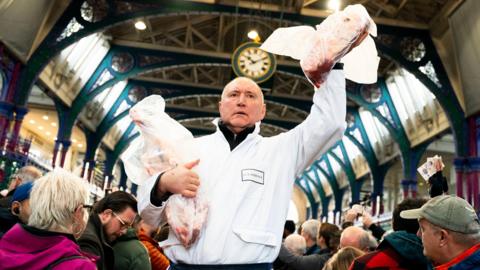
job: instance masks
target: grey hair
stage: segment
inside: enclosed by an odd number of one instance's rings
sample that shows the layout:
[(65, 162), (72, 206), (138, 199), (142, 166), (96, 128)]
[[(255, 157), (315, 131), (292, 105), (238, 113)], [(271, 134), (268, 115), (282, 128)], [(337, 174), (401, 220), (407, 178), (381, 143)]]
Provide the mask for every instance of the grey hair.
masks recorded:
[(367, 231), (363, 231), (359, 238), (359, 248), (362, 250), (369, 250), (369, 249), (371, 246), (376, 244), (376, 242), (375, 238), (372, 237), (375, 242), (371, 241), (371, 239), (369, 234)]
[(479, 243), (480, 241), (480, 231), (477, 231), (474, 233), (467, 234), (454, 231), (444, 228), (441, 227), (430, 222), (428, 222), (431, 228), (436, 232), (438, 232), (443, 229), (444, 230), (448, 231), (448, 232), (456, 243), (464, 245), (470, 247), (475, 245)]
[(23, 184), (28, 182), (32, 182), (42, 176), (42, 172), (37, 168), (33, 166), (25, 166), (21, 168), (14, 174), (14, 177), (21, 179), (21, 183)]
[(466, 234), (453, 231), (449, 231), (449, 232), (456, 243), (464, 244), (468, 246), (473, 246), (479, 243), (480, 241), (480, 231), (470, 234)]
[(302, 232), (308, 235), (312, 240), (316, 240), (317, 238), (318, 231), (321, 224), (320, 221), (313, 219), (311, 219), (304, 222), (301, 227), (302, 228)]
[(285, 238), (284, 243), (285, 246), (288, 250), (297, 255), (300, 256), (304, 255), (306, 251), (306, 242), (305, 238), (297, 234), (291, 234)]
[(28, 225), (41, 229), (59, 231), (68, 233), (72, 233), (71, 228), (74, 222), (74, 213), (78, 206), (86, 203), (89, 195), (88, 186), (86, 181), (71, 173), (65, 170), (56, 168), (54, 171), (48, 173), (42, 177), (35, 181), (30, 196), (30, 202), (31, 214), (29, 218)]

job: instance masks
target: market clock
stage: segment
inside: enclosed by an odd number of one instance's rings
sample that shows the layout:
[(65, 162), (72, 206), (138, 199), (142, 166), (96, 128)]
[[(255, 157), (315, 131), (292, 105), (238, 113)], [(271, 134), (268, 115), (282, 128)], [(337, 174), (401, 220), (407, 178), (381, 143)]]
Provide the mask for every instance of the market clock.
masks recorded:
[(234, 52), (232, 58), (232, 67), (236, 75), (239, 76), (249, 77), (256, 82), (259, 83), (263, 82), (269, 79), (274, 73), (276, 69), (276, 60), (274, 55), (260, 49), (261, 43), (253, 42), (248, 42), (239, 46)]

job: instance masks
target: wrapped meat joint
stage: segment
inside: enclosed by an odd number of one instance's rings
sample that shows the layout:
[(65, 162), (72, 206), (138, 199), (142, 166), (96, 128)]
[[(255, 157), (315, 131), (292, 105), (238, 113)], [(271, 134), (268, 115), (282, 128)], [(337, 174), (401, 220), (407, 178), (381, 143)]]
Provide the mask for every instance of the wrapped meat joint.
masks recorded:
[[(131, 108), (129, 114), (141, 133), (140, 137), (127, 148), (122, 157), (127, 175), (134, 183), (141, 185), (142, 181), (156, 174), (172, 168), (178, 164), (182, 164), (196, 160), (198, 157), (192, 133), (165, 113), (165, 101), (160, 95), (151, 95), (141, 101)], [(164, 213), (172, 230), (181, 244), (188, 248), (196, 241), (203, 225), (206, 221), (209, 207), (205, 190), (200, 184), (196, 198), (186, 198), (179, 194), (172, 195), (166, 202)]]
[(377, 82), (377, 71), (380, 58), (378, 57), (374, 42), (370, 35), (376, 36), (376, 25), (361, 4), (347, 6), (343, 11), (334, 13), (326, 18), (321, 24), (317, 25), (315, 29), (309, 26), (300, 26), (276, 29), (262, 45), (260, 49), (276, 54), (289, 56), (300, 61), (301, 67), (309, 81), (317, 88), (325, 81), (330, 71), (338, 61), (344, 63), (344, 69), (346, 78), (359, 83), (371, 84)]

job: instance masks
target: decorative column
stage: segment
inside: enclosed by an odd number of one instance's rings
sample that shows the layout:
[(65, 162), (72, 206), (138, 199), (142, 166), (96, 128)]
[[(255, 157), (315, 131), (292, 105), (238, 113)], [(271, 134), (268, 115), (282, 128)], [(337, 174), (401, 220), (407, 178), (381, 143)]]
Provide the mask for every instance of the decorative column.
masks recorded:
[(410, 180), (406, 179), (402, 179), (404, 180), (401, 180), (401, 183), (403, 194), (404, 199), (409, 197), (409, 192)]
[(90, 182), (92, 181), (93, 170), (94, 170), (96, 163), (94, 160), (90, 160), (89, 162), (88, 160), (89, 167), (88, 165), (87, 176), (87, 181)]
[(372, 193), (371, 198), (372, 216), (377, 216), (381, 214), (383, 214), (384, 209), (383, 202), (383, 194), (376, 194)]
[(61, 140), (62, 147), (60, 153), (61, 154), (60, 159), (60, 164), (59, 164), (63, 169), (65, 161), (67, 153), (71, 144), (71, 141), (69, 140), (63, 140), (62, 142)]
[(453, 162), (455, 167), (456, 175), (456, 180), (457, 196), (460, 197), (464, 198), (464, 158), (460, 157), (456, 157)]
[(0, 101), (0, 150), (4, 149), (8, 132), (10, 125), (10, 124), (13, 119), (13, 111), (14, 105), (8, 102)]
[(412, 198), (416, 198), (417, 196), (417, 192), (418, 188), (417, 186), (418, 182), (414, 180), (413, 179), (410, 183), (410, 188), (411, 196)]
[(8, 144), (7, 145), (7, 149), (10, 151), (14, 152), (16, 146), (18, 142), (19, 134), (22, 122), (23, 122), (24, 117), (28, 111), (28, 109), (24, 107), (15, 107), (14, 110), (15, 111), (14, 124), (13, 129), (12, 127), (11, 137)]
[(58, 153), (61, 147), (61, 141), (57, 139), (56, 141), (55, 139), (55, 142), (53, 152), (52, 163), (52, 167), (55, 168), (56, 166), (56, 164)]

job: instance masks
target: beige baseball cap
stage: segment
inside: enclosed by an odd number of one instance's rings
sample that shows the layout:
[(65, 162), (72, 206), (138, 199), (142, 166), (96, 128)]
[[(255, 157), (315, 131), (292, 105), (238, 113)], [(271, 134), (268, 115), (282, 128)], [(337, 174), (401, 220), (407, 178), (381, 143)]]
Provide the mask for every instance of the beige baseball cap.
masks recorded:
[(441, 195), (443, 196), (438, 196), (431, 199), (420, 208), (417, 209), (405, 210), (400, 213), (400, 216), (405, 219), (416, 219), (423, 218), (433, 224), (445, 229), (466, 234), (471, 234), (480, 231), (480, 221), (473, 207), (465, 200), (459, 197), (448, 195)]

